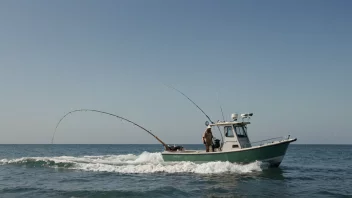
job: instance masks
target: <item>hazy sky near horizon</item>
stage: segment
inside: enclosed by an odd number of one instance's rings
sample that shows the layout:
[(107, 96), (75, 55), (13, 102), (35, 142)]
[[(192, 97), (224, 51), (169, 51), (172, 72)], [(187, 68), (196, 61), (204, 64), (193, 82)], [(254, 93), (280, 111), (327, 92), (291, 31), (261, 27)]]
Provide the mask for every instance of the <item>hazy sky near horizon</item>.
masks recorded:
[[(56, 124), (65, 113), (75, 109), (86, 108), (102, 110), (126, 117), (149, 129), (167, 143), (200, 143), (206, 118), (182, 95), (166, 87), (163, 83), (170, 84), (181, 90), (196, 102), (214, 120), (221, 120), (220, 103), (228, 121), (232, 112), (255, 112), (248, 130), (252, 141), (273, 137), (288, 135), (299, 138), (297, 143), (352, 143), (351, 109), (352, 93), (351, 67), (352, 63), (352, 1), (345, 0), (331, 1), (270, 1), (185, 1), (139, 1), (135, 0), (117, 1), (71, 1), (67, 0), (55, 1), (19, 1), (5, 0), (0, 2), (0, 143), (50, 143)], [(94, 113), (84, 112), (70, 115), (61, 123), (55, 138), (55, 143), (157, 143), (153, 138), (140, 129), (112, 117)]]

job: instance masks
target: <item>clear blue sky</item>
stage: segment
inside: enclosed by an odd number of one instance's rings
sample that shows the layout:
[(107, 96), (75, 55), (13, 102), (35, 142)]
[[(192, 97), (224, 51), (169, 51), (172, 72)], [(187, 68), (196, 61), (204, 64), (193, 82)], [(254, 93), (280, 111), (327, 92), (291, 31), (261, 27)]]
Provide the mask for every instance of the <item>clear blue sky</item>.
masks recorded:
[[(220, 102), (228, 120), (232, 112), (255, 112), (252, 123), (249, 127), (249, 134), (252, 140), (256, 140), (290, 134), (298, 139), (298, 143), (351, 143), (352, 137), (351, 131), (352, 71), (352, 2), (347, 0), (335, 1), (202, 1), (114, 1), (19, 1), (5, 0), (0, 2), (0, 143), (49, 143), (57, 121), (68, 111), (81, 108), (99, 109), (127, 117), (151, 130), (168, 143), (201, 143), (205, 117), (188, 101), (176, 92), (164, 86), (163, 83), (171, 84), (184, 92), (195, 101), (215, 120), (221, 119)], [(141, 130), (112, 117), (91, 113), (78, 113), (70, 116), (62, 123), (55, 139), (57, 143), (158, 143)]]

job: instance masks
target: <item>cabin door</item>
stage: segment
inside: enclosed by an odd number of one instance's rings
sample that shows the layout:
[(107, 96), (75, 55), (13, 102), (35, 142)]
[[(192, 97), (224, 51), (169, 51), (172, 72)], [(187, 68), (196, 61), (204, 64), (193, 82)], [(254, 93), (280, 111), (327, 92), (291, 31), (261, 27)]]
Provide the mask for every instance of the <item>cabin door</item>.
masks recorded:
[(240, 149), (240, 147), (237, 140), (237, 136), (235, 134), (232, 126), (231, 125), (229, 126), (225, 126), (224, 129), (224, 136), (225, 134), (224, 140), (223, 151), (229, 150), (233, 150)]

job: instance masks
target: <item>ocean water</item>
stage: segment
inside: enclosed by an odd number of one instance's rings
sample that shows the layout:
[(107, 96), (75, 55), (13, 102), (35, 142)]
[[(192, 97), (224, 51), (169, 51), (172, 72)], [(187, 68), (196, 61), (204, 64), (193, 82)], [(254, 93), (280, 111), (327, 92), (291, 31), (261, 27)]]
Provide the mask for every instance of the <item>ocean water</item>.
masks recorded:
[[(158, 145), (0, 145), (0, 197), (352, 197), (352, 145), (303, 145), (291, 144), (283, 162), (279, 168), (269, 168), (264, 164), (259, 162), (243, 165), (226, 162), (214, 162), (197, 164), (190, 162), (163, 162), (161, 155), (162, 147)], [(204, 149), (202, 145), (183, 145), (189, 149)]]

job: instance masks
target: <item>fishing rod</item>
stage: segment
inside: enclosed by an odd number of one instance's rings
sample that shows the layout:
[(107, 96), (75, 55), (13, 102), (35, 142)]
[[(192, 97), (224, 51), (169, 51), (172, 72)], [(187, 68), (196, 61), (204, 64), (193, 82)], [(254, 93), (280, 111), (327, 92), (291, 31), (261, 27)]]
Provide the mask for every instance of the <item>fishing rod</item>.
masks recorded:
[(219, 94), (217, 94), (217, 96), (220, 108), (222, 115), (223, 121), (225, 121), (223, 110), (219, 99)]
[(225, 121), (224, 115), (223, 112), (222, 106), (220, 104), (221, 114), (222, 112), (223, 121)]
[(148, 130), (136, 123), (123, 117), (110, 113), (102, 111), (91, 109), (76, 109), (78, 110), (74, 110), (67, 113), (60, 119), (55, 128), (55, 129), (51, 142), (53, 145), (55, 135), (58, 127), (61, 122), (64, 118), (70, 114), (74, 113), (75, 112), (85, 112), (87, 111), (100, 113), (108, 115), (113, 116), (120, 119), (128, 122), (131, 123), (136, 126), (142, 129), (151, 135), (161, 143), (165, 148), (165, 150), (169, 151), (170, 149), (165, 143), (152, 133)]
[[(169, 85), (165, 85), (167, 84), (164, 85), (178, 92), (184, 96), (198, 108), (207, 118), (213, 125), (214, 123), (206, 113), (192, 100), (182, 92), (179, 90)], [(221, 136), (222, 141), (223, 143), (223, 137), (220, 129), (218, 125), (217, 127)]]

